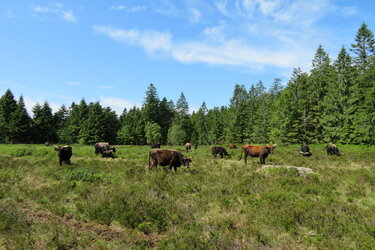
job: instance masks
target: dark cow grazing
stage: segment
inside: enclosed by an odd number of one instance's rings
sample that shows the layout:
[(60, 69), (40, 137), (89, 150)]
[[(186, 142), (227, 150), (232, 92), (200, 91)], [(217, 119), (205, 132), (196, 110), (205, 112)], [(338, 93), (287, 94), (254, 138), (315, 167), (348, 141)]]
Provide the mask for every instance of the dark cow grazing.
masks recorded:
[[(242, 149), (245, 156), (244, 158), (246, 165), (247, 163), (247, 158), (250, 154), (251, 157), (259, 157), (260, 159), (259, 163), (261, 164), (265, 164), (265, 160), (268, 156), (269, 154), (273, 152), (273, 150), (276, 146), (276, 144), (272, 145), (268, 145), (264, 146), (252, 145), (248, 144), (242, 146)], [(243, 159), (242, 158), (242, 154), (241, 152), (241, 156), (239, 160)]]
[(214, 155), (215, 159), (218, 154), (222, 157), (220, 158), (224, 158), (224, 156), (229, 156), (229, 155), (224, 147), (218, 146), (213, 146), (212, 149), (212, 155)]
[(65, 146), (55, 146), (55, 150), (57, 151), (59, 159), (59, 163), (61, 167), (62, 165), (63, 160), (65, 163), (70, 165), (71, 164), (70, 159), (72, 155), (72, 147), (71, 147), (67, 145)]
[(232, 149), (236, 149), (238, 147), (234, 144), (229, 144), (229, 148)]
[(103, 159), (105, 157), (110, 158), (108, 157), (114, 158), (113, 153), (115, 151), (111, 150), (105, 150), (107, 151), (103, 151), (102, 154)]
[(161, 143), (159, 142), (155, 143), (153, 143), (151, 144), (151, 148), (160, 148), (161, 147)]
[(198, 149), (198, 144), (196, 144), (198, 143), (194, 144), (194, 149)]
[(191, 161), (191, 157), (184, 157), (180, 152), (176, 150), (164, 149), (151, 149), (149, 153), (149, 169), (152, 169), (153, 167), (157, 167), (157, 165), (165, 166), (169, 165), (170, 169), (174, 168), (175, 171), (177, 171), (177, 167), (179, 167), (182, 165), (186, 166), (188, 168)]
[(326, 147), (327, 153), (327, 155), (334, 155), (339, 156), (342, 154), (339, 151), (338, 147), (334, 144), (329, 143)]
[(185, 146), (186, 153), (187, 152), (191, 152), (191, 144), (190, 143), (186, 143)]
[(312, 155), (312, 153), (310, 151), (309, 146), (305, 143), (301, 145), (301, 149), (300, 154), (304, 155), (302, 156), (306, 156), (308, 157)]
[(104, 151), (111, 150), (114, 152), (116, 152), (116, 150), (114, 146), (108, 144), (110, 143), (107, 142), (99, 142), (95, 144), (95, 154), (99, 154), (99, 153), (103, 154)]

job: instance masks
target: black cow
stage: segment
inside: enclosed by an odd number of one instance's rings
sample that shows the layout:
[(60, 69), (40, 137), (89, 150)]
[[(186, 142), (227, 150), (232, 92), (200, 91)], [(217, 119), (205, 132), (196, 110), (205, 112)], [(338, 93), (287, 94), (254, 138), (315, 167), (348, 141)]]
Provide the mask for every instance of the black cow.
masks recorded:
[(222, 157), (220, 158), (224, 158), (224, 156), (229, 156), (229, 155), (224, 147), (220, 146), (213, 146), (212, 149), (212, 155), (214, 155), (216, 159), (217, 154), (218, 156), (218, 154)]
[(198, 143), (194, 144), (194, 149), (198, 149), (198, 144), (196, 144)]
[(334, 144), (329, 143), (326, 147), (327, 153), (327, 155), (334, 155), (339, 156), (342, 154), (339, 151), (338, 147)]
[(99, 142), (95, 144), (95, 154), (99, 154), (99, 153), (103, 154), (104, 151), (111, 150), (114, 152), (116, 152), (116, 150), (114, 146), (108, 144), (110, 143), (107, 142)]
[(160, 148), (161, 147), (161, 143), (159, 142), (155, 142), (157, 143), (152, 143), (151, 146), (151, 148)]
[(109, 159), (109, 157), (114, 158), (113, 153), (114, 151), (110, 149), (110, 150), (103, 151), (102, 154), (103, 159), (104, 157), (108, 157)]
[(151, 149), (149, 153), (149, 169), (152, 169), (153, 167), (157, 167), (158, 164), (162, 166), (166, 166), (168, 165), (172, 170), (172, 166), (176, 172), (178, 166), (179, 168), (182, 164), (188, 168), (191, 161), (191, 157), (184, 157), (180, 152), (176, 150), (164, 149)]
[(191, 150), (191, 144), (190, 143), (186, 143), (185, 146), (185, 148), (186, 152), (190, 152)]
[(306, 156), (308, 157), (312, 155), (312, 153), (310, 151), (309, 146), (305, 143), (301, 145), (301, 149), (300, 154), (304, 155), (302, 156)]
[(67, 145), (65, 146), (55, 146), (55, 150), (57, 151), (59, 159), (59, 163), (61, 167), (62, 165), (63, 160), (65, 163), (69, 165), (71, 164), (70, 159), (72, 155), (72, 147), (71, 147)]

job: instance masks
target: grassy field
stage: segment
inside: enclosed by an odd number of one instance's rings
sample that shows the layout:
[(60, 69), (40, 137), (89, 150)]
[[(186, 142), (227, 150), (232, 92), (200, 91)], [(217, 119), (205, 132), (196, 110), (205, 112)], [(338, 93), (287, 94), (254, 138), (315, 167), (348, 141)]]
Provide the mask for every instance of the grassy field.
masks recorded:
[[(240, 150), (228, 150), (232, 158), (222, 159), (212, 157), (209, 146), (202, 146), (185, 155), (194, 157), (191, 168), (180, 167), (177, 172), (161, 167), (148, 171), (148, 146), (117, 146), (116, 159), (104, 159), (94, 153), (94, 147), (73, 145), (72, 165), (58, 166), (58, 159), (52, 147), (33, 145), (0, 145), (0, 248), (49, 248), (67, 249), (72, 248), (118, 249), (131, 248), (192, 249), (317, 248), (342, 249), (347, 248), (375, 249), (375, 147), (355, 146), (339, 146), (342, 156), (327, 156), (323, 145), (310, 145), (313, 157), (305, 158), (298, 154), (299, 146), (278, 146), (270, 157), (266, 159), (266, 164), (311, 167), (315, 173), (306, 177), (299, 176), (295, 170), (275, 169), (259, 172), (258, 158), (249, 158), (248, 165), (239, 160)], [(183, 146), (172, 148), (183, 150)]]

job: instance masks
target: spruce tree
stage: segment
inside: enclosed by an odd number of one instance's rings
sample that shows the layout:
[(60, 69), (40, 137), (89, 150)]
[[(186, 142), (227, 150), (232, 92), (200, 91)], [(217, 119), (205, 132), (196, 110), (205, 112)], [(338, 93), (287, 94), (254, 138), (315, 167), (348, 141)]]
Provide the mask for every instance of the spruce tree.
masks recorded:
[(57, 140), (57, 134), (54, 122), (52, 111), (47, 101), (45, 101), (42, 106), (38, 103), (33, 107), (33, 111), (34, 115), (32, 121), (33, 119), (33, 137), (32, 139), (34, 143), (43, 143), (47, 141), (54, 142), (58, 141)]
[(370, 30), (365, 22), (363, 22), (357, 32), (355, 40), (357, 42), (353, 44), (351, 44), (352, 48), (350, 50), (356, 55), (355, 60), (357, 64), (361, 66), (366, 65), (372, 55), (373, 56), (375, 53), (375, 41), (373, 32)]
[(23, 96), (20, 96), (18, 101), (17, 104), (16, 110), (12, 113), (11, 118), (10, 125), (12, 132), (12, 142), (17, 143), (25, 143), (29, 142), (31, 134), (31, 119), (26, 109), (24, 101)]
[(0, 142), (4, 143), (8, 143), (12, 141), (13, 135), (13, 133), (11, 123), (12, 114), (16, 111), (17, 105), (17, 103), (10, 89), (8, 89), (5, 93), (0, 99)]

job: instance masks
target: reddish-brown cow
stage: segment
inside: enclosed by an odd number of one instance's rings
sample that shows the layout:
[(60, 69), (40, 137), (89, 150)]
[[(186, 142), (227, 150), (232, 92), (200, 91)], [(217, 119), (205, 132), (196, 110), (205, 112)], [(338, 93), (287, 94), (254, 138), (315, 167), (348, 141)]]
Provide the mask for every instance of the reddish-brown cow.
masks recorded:
[[(247, 158), (250, 154), (251, 157), (259, 157), (260, 159), (259, 163), (261, 164), (265, 164), (265, 160), (268, 156), (269, 154), (273, 152), (273, 150), (276, 146), (276, 144), (272, 145), (268, 145), (264, 146), (253, 145), (247, 144), (248, 145), (243, 145), (242, 148), (244, 155), (245, 162), (247, 165)], [(241, 156), (240, 161), (242, 158), (242, 154), (241, 152)]]
[(236, 149), (238, 147), (234, 144), (229, 144), (229, 148), (232, 149)]

